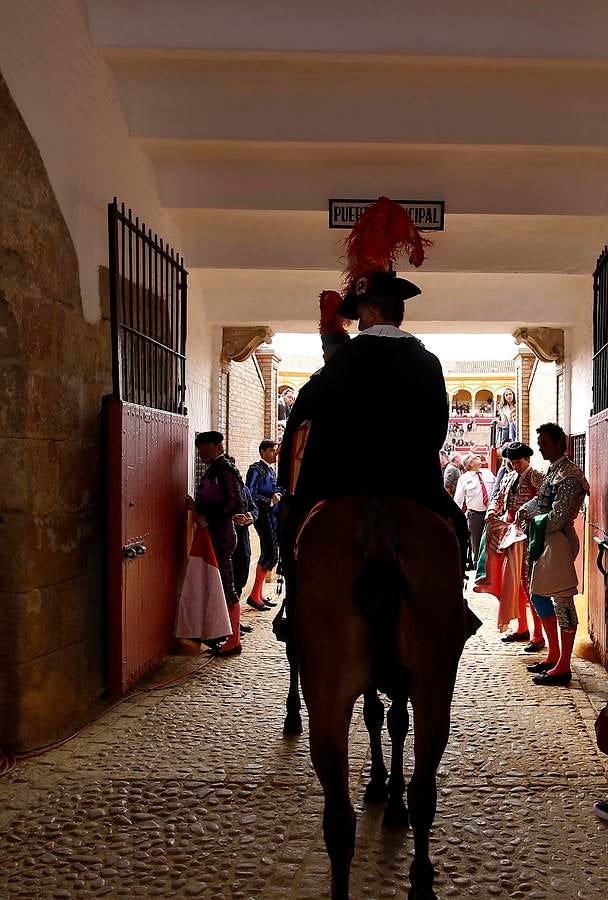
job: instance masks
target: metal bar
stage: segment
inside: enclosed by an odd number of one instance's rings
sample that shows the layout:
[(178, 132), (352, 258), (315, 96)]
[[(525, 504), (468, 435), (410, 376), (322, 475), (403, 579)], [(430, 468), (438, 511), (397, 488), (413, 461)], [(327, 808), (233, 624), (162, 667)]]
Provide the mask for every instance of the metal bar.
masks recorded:
[[(155, 249), (154, 259), (154, 301), (155, 337), (158, 338), (159, 334), (159, 326), (158, 319), (159, 311), (158, 288), (158, 271), (159, 255)], [(158, 379), (159, 355), (157, 349), (154, 347), (154, 401), (153, 406), (158, 409), (158, 393), (159, 383)], [(158, 246), (158, 238), (155, 234), (155, 248)]]
[[(121, 225), (121, 257), (120, 270), (118, 274), (120, 281), (121, 303), (121, 308), (122, 322), (126, 321), (125, 271), (126, 253), (126, 235), (124, 221), (124, 202), (121, 205), (122, 214), (119, 218)], [(122, 335), (118, 335), (121, 342), (121, 400), (128, 395), (127, 385), (128, 383), (127, 371), (128, 357), (128, 350), (122, 339)]]
[[(174, 251), (171, 247), (170, 282), (169, 328), (169, 345), (172, 351), (174, 348), (175, 337), (174, 320), (174, 310), (176, 302), (175, 289), (175, 276)], [(177, 412), (177, 384), (175, 360), (173, 356), (169, 355), (170, 369), (169, 404), (170, 411)]]
[[(169, 257), (165, 261), (165, 277), (164, 292), (165, 300), (163, 309), (164, 313), (163, 319), (164, 325), (164, 342), (166, 347), (168, 345), (169, 329)], [(170, 410), (169, 389), (169, 362), (166, 352), (163, 354), (164, 366), (164, 372), (163, 389), (164, 393), (163, 402), (163, 409)]]
[[(151, 235), (151, 231), (149, 237), (146, 233), (143, 224), (141, 227), (137, 228), (133, 222), (131, 222), (131, 229), (133, 233), (139, 235), (146, 244), (150, 242), (159, 254), (163, 256), (166, 260), (170, 261), (171, 258), (169, 245), (165, 244), (163, 250), (158, 245), (158, 239), (156, 235), (152, 239)], [(124, 212), (118, 211), (117, 214), (119, 221), (124, 221), (128, 226), (129, 222), (129, 218)], [(124, 211), (124, 204), (122, 204), (123, 208)]]
[(173, 350), (166, 345), (135, 329), (131, 328), (127, 325), (121, 324), (120, 327), (150, 345), (153, 345), (161, 349), (161, 350), (181, 359), (185, 359), (184, 355)]
[[(165, 291), (166, 269), (167, 263), (163, 253), (161, 253), (160, 260), (160, 291), (159, 300), (160, 322), (160, 340), (161, 344), (166, 345), (166, 340), (165, 335), (166, 331), (165, 326), (165, 308), (166, 300)], [(166, 409), (165, 396), (165, 356), (164, 351), (161, 351), (159, 359), (160, 392), (159, 401), (159, 408)], [(160, 242), (161, 251), (163, 248), (163, 242), (161, 237)]]
[[(132, 242), (133, 234), (131, 226), (132, 224), (132, 212), (129, 208), (128, 217), (128, 269), (129, 277), (128, 281), (129, 291), (129, 307), (128, 322), (132, 327), (133, 321), (133, 251)], [(129, 359), (130, 365), (130, 385), (127, 393), (126, 400), (130, 402), (135, 402), (135, 378), (134, 355), (134, 341), (131, 334)]]
[[(148, 306), (148, 330), (152, 333), (152, 311), (153, 307), (152, 286), (152, 246), (151, 241), (148, 244), (148, 290), (147, 294)], [(154, 348), (148, 343), (148, 360), (149, 382), (149, 405), (153, 407), (153, 386), (152, 382), (153, 376), (153, 360)], [(151, 238), (151, 231), (149, 228), (149, 234)]]
[[(141, 289), (140, 293), (141, 305), (142, 325), (143, 333), (146, 334), (148, 330), (146, 318), (146, 249), (145, 244), (140, 236), (141, 252)], [(143, 399), (144, 405), (148, 406), (147, 381), (147, 355), (148, 347), (140, 341), (140, 349), (142, 356), (143, 388)], [(145, 224), (142, 222), (142, 231), (145, 232)]]
[(181, 372), (181, 407), (180, 412), (183, 413), (186, 405), (186, 352), (187, 330), (187, 274), (182, 265), (181, 272), (181, 319), (180, 340)]
[[(141, 334), (140, 317), (140, 276), (140, 243), (138, 235), (139, 227), (139, 220), (136, 216), (134, 233), (135, 245), (135, 312), (136, 332)], [(136, 376), (137, 382), (136, 389), (137, 403), (141, 406), (141, 389), (142, 385), (141, 364), (141, 343), (138, 336), (135, 342), (136, 352)]]
[(108, 230), (109, 240), (108, 244), (109, 254), (108, 264), (109, 270), (109, 292), (111, 319), (112, 365), (113, 395), (115, 399), (121, 400), (121, 377), (120, 338), (118, 324), (117, 293), (118, 263), (118, 224), (116, 215), (117, 209), (117, 201), (115, 197), (113, 202), (108, 205)]

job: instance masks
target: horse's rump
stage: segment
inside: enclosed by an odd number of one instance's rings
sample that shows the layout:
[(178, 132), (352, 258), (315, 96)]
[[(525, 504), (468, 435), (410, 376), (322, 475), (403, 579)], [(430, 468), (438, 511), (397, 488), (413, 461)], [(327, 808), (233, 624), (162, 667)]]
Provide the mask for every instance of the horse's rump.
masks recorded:
[(365, 644), (372, 653), (377, 668), (385, 672), (398, 662), (408, 668), (411, 658), (416, 656), (418, 670), (425, 669), (425, 658), (430, 669), (443, 655), (456, 662), (464, 646), (466, 627), (466, 609), (463, 601), (458, 543), (450, 525), (436, 513), (413, 501), (397, 498), (370, 501), (363, 497), (349, 497), (327, 502), (312, 519), (300, 537), (296, 610), (298, 630), (306, 629), (314, 622), (317, 645), (346, 645), (339, 637), (347, 629), (360, 651)]

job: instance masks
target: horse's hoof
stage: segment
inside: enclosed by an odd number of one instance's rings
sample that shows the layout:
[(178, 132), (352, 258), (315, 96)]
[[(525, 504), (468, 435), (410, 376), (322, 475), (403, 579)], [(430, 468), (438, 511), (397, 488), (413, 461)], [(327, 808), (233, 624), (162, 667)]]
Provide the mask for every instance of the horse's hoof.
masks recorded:
[(283, 733), (284, 736), (297, 736), (301, 735), (303, 730), (301, 717), (299, 713), (297, 714), (288, 714), (284, 720)]
[(364, 794), (364, 802), (368, 804), (378, 804), (386, 802), (388, 799), (388, 787), (386, 782), (379, 782), (370, 781), (366, 787)]
[(409, 828), (409, 817), (407, 808), (403, 800), (395, 802), (389, 802), (385, 810), (382, 823), (384, 828), (391, 829), (405, 829)]
[(428, 892), (421, 892), (412, 888), (408, 893), (408, 900), (437, 900), (437, 896), (432, 889)]

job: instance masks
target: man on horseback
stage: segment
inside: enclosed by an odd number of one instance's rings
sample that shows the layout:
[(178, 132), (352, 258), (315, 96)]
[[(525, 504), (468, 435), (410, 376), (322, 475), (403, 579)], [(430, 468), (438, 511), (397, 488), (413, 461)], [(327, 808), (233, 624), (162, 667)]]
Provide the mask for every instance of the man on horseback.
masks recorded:
[[(299, 415), (297, 400), (286, 428), (281, 476), (292, 492), (288, 520), (282, 536), (282, 552), (287, 559), (288, 619), (293, 622), (293, 633), (286, 635), (291, 681), (284, 734), (301, 732), (297, 664), (309, 715), (311, 758), (324, 792), (324, 835), (332, 867), (332, 900), (347, 900), (356, 821), (348, 789), (348, 733), (355, 701), (363, 693), (365, 723), (370, 735), (371, 769), (366, 802), (387, 801), (383, 822), (389, 827), (407, 827), (409, 813), (404, 801), (403, 748), (409, 725), (408, 701), (415, 715), (415, 764), (407, 795), (414, 837), (414, 859), (410, 868), (411, 897), (432, 900), (434, 871), (429, 855), (429, 832), (436, 809), (436, 772), (449, 736), (451, 703), (458, 663), (466, 639), (481, 623), (466, 609), (462, 593), (463, 559), (454, 532), (467, 544), (466, 519), (444, 489), (439, 457), (449, 423), (447, 397), (440, 363), (415, 337), (400, 329), (405, 301), (421, 293), (417, 286), (392, 274), (392, 264), (405, 248), (417, 266), (424, 260), (423, 241), (403, 208), (383, 197), (362, 215), (347, 242), (349, 261), (347, 290), (336, 311), (344, 318), (359, 320), (359, 337), (342, 343), (311, 382), (306, 410)], [(383, 763), (381, 737), (384, 709), (378, 690), (392, 699), (387, 721), (392, 747), (390, 775)], [(426, 413), (422, 422), (396, 412), (395, 395), (410, 409), (414, 398), (423, 398)]]
[[(349, 260), (347, 291), (336, 312), (345, 319), (358, 320), (359, 337), (343, 344), (314, 377), (314, 398), (305, 411), (310, 424), (297, 482), (293, 492), (282, 554), (288, 558), (297, 527), (316, 502), (347, 496), (373, 494), (406, 498), (423, 504), (451, 522), (460, 545), (464, 571), (468, 534), (465, 517), (444, 488), (438, 453), (445, 441), (449, 415), (446, 389), (440, 362), (417, 338), (400, 328), (404, 315), (404, 302), (422, 293), (419, 287), (406, 279), (396, 277), (391, 269), (397, 254), (408, 247), (411, 259), (419, 264), (424, 258), (423, 241), (404, 210), (387, 198), (381, 198), (363, 214), (347, 241)], [(279, 473), (286, 483), (291, 466), (294, 432), (302, 422), (297, 400), (287, 426)], [(408, 410), (414, 398), (424, 398), (425, 418), (416, 420), (410, 413), (396, 413), (395, 397), (400, 397)], [(369, 461), (369, 441), (387, 435), (377, 459)], [(481, 622), (470, 613), (470, 634), (474, 633)]]

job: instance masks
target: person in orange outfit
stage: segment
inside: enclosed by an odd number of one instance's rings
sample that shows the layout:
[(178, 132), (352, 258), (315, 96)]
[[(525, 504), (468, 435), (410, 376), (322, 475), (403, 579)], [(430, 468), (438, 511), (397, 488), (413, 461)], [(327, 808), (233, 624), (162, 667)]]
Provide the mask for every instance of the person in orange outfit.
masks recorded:
[[(513, 442), (502, 449), (503, 458), (510, 461), (513, 470), (504, 475), (499, 491), (491, 497), (487, 510), (485, 544), (485, 574), (479, 566), (474, 591), (494, 594), (499, 601), (498, 620), (499, 630), (504, 631), (513, 618), (517, 618), (517, 628), (500, 639), (505, 643), (528, 641), (524, 651), (533, 652), (542, 649), (544, 643), (540, 619), (530, 602), (527, 585), (526, 540), (523, 532), (512, 527), (517, 511), (536, 495), (544, 476), (529, 465), (533, 450), (523, 442)], [(530, 604), (534, 626), (531, 640), (527, 620), (527, 609)]]

